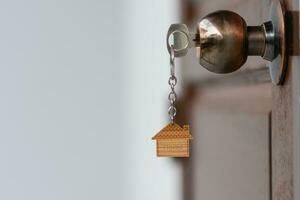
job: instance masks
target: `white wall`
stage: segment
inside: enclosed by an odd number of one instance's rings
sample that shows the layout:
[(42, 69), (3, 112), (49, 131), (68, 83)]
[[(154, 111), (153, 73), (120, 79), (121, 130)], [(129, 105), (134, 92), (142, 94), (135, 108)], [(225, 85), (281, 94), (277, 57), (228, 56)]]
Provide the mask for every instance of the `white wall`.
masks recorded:
[(34, 1), (9, 0), (0, 2), (0, 151), (0, 199), (11, 200), (80, 200), (84, 199), (119, 200), (145, 200), (149, 199), (175, 200), (180, 198), (180, 179), (178, 167), (169, 159), (156, 159), (155, 154), (155, 144), (149, 138), (166, 123), (166, 95), (167, 91), (168, 61), (165, 45), (165, 35), (169, 24), (174, 21), (176, 9), (175, 1), (138, 1), (60, 0)]
[(155, 143), (150, 138), (163, 127), (167, 122), (167, 93), (169, 89), (167, 82), (169, 74), (169, 60), (166, 48), (166, 35), (169, 25), (178, 21), (174, 17), (178, 11), (174, 0), (162, 1), (150, 1), (132, 0), (125, 3), (122, 18), (127, 20), (123, 24), (124, 36), (123, 47), (125, 47), (124, 56), (124, 82), (126, 90), (124, 90), (125, 104), (124, 111), (126, 131), (124, 134), (125, 148), (124, 155), (126, 170), (127, 168), (125, 194), (131, 200), (163, 200), (167, 199), (171, 200), (181, 199), (180, 192), (180, 170), (175, 164), (174, 160), (163, 158), (157, 159), (155, 153)]

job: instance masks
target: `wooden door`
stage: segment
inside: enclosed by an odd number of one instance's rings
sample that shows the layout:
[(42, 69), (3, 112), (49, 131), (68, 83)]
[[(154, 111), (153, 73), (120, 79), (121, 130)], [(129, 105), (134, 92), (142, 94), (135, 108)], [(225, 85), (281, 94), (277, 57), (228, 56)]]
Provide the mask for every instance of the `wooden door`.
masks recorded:
[[(218, 75), (208, 72), (197, 63), (195, 52), (190, 52), (182, 60), (181, 72), (183, 80), (183, 94), (179, 106), (181, 111), (178, 118), (179, 123), (190, 123), (194, 140), (192, 141), (191, 158), (185, 160), (183, 173), (184, 181), (184, 192), (183, 199), (194, 200), (198, 199), (209, 200), (254, 200), (286, 200), (299, 199), (298, 189), (293, 189), (299, 186), (300, 145), (300, 69), (298, 52), (299, 34), (299, 0), (286, 0), (282, 2), (286, 8), (286, 18), (289, 25), (288, 30), (289, 56), (287, 77), (283, 86), (272, 86), (270, 79), (268, 69), (264, 60), (258, 57), (249, 57), (245, 65), (238, 71), (228, 75)], [(182, 21), (191, 27), (195, 26), (198, 20), (205, 15), (216, 10), (231, 10), (241, 15), (246, 21), (248, 25), (257, 25), (267, 20), (270, 6), (272, 0), (237, 0), (233, 1), (215, 0), (182, 0)]]

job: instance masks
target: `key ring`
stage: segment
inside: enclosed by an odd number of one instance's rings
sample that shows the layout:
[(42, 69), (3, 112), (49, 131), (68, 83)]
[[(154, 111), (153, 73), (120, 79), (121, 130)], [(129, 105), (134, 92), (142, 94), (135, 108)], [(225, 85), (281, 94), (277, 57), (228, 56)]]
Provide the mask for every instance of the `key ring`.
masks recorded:
[[(174, 53), (174, 57), (180, 57), (186, 55), (187, 52), (191, 45), (192, 40), (191, 39), (190, 33), (186, 25), (182, 24), (172, 24), (168, 31), (166, 40), (167, 46), (168, 51), (170, 55)], [(173, 47), (173, 51), (172, 49)]]

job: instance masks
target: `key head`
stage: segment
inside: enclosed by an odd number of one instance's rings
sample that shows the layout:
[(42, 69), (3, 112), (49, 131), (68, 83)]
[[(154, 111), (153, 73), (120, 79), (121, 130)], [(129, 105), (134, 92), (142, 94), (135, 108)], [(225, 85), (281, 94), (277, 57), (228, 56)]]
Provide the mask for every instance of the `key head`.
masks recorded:
[(186, 55), (188, 51), (188, 50), (191, 46), (191, 39), (189, 31), (186, 25), (184, 24), (172, 24), (169, 28), (167, 35), (167, 47), (170, 54), (171, 54), (171, 45), (173, 45), (174, 55), (176, 57), (181, 57)]

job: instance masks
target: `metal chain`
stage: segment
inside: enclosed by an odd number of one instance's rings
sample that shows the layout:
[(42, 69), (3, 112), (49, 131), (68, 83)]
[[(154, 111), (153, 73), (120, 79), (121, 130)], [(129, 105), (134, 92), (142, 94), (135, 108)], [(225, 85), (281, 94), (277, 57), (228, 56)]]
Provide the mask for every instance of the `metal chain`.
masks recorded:
[(175, 103), (177, 96), (175, 91), (175, 87), (177, 83), (177, 79), (175, 75), (175, 52), (174, 47), (175, 46), (171, 45), (170, 52), (170, 76), (168, 82), (168, 83), (170, 86), (171, 91), (168, 96), (168, 99), (170, 103), (170, 105), (168, 109), (168, 113), (171, 121), (172, 123), (174, 122), (174, 118), (176, 115), (176, 110)]

